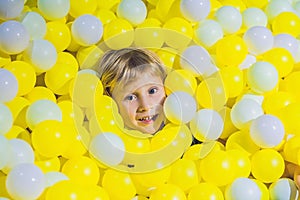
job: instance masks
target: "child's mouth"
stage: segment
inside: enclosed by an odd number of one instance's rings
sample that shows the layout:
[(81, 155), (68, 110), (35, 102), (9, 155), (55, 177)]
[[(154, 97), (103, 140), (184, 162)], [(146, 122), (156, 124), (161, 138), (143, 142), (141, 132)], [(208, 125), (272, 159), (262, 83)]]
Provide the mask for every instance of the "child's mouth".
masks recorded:
[(148, 124), (153, 122), (154, 121), (155, 121), (158, 116), (158, 114), (155, 115), (145, 116), (138, 119), (138, 121)]

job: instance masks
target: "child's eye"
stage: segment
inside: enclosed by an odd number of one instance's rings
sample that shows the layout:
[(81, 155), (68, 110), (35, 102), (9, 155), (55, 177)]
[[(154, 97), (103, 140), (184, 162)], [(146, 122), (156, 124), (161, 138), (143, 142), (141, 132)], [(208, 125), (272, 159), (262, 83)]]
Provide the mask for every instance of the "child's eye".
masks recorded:
[(157, 92), (158, 89), (156, 88), (152, 88), (149, 90), (149, 94), (153, 94)]
[(127, 100), (132, 101), (136, 99), (136, 96), (134, 95), (128, 95), (128, 96), (124, 98)]

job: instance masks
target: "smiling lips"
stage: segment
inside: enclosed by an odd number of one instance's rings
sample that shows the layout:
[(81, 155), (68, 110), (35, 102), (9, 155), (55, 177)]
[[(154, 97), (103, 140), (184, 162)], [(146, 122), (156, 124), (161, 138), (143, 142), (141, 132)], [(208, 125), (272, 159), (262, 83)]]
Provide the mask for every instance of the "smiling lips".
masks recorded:
[(153, 122), (154, 120), (155, 122), (156, 117), (157, 119), (158, 114), (155, 115), (145, 116), (138, 119), (138, 121), (143, 122), (141, 123), (149, 124)]

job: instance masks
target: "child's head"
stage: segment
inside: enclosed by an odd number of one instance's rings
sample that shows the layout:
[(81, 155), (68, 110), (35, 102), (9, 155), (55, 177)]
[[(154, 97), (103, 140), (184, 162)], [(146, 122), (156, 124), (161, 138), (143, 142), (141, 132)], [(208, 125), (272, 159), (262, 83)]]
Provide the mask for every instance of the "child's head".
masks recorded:
[(144, 133), (148, 133), (153, 134), (158, 131), (163, 124), (165, 119), (163, 111), (163, 103), (166, 96), (163, 83), (166, 76), (165, 68), (157, 55), (149, 50), (136, 48), (126, 48), (118, 50), (111, 50), (105, 53), (102, 58), (99, 65), (98, 70), (105, 92), (115, 100), (119, 108), (119, 111), (124, 121), (126, 128), (138, 130)]

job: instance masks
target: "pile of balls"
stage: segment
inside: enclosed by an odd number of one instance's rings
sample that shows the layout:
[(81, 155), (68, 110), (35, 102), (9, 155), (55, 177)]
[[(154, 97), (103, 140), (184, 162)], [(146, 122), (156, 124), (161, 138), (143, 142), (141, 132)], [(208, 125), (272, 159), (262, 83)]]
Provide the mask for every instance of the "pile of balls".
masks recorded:
[[(300, 1), (294, 0), (73, 0), (1, 0), (0, 5), (0, 199), (14, 199), (18, 200), (41, 199), (52, 200), (56, 199), (141, 200), (184, 200), (215, 199), (237, 200), (298, 199), (300, 180), (300, 95)], [(156, 52), (168, 69), (165, 85), (167, 96), (163, 108), (168, 121), (165, 127), (152, 137), (133, 130), (125, 130), (123, 120), (113, 99), (103, 94), (103, 87), (96, 71), (98, 61), (106, 50), (124, 48), (131, 46), (147, 48)]]

